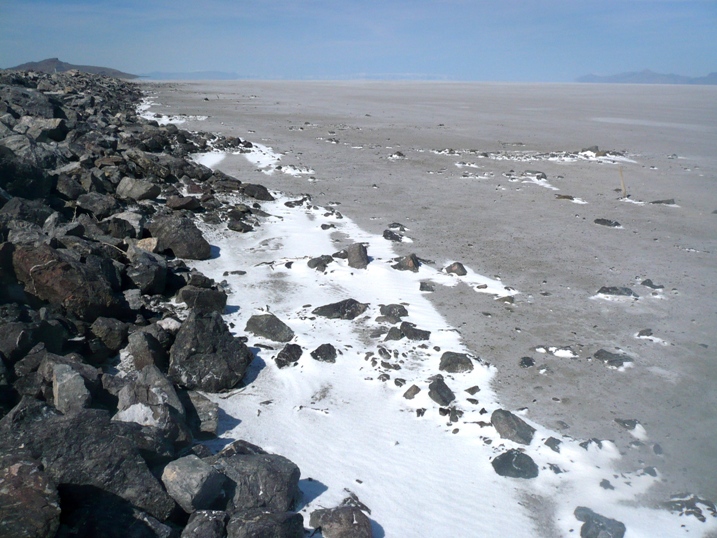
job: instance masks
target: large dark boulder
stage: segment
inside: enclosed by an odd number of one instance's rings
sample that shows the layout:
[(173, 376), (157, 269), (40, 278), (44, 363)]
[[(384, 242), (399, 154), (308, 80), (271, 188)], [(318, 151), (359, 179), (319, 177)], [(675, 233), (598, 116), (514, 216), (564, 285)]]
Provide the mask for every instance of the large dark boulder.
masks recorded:
[(42, 244), (37, 246), (18, 246), (13, 253), (13, 267), (18, 280), (25, 284), (26, 292), (53, 304), (61, 306), (69, 312), (86, 321), (94, 321), (98, 316), (121, 317), (126, 310), (120, 297), (114, 293), (111, 284), (98, 268), (80, 262), (47, 245)]
[(98, 192), (91, 192), (89, 193), (80, 195), (76, 202), (78, 207), (90, 212), (99, 220), (106, 218), (118, 210), (120, 206), (116, 199), (109, 195), (101, 194)]
[(515, 478), (530, 479), (538, 476), (539, 471), (537, 466), (530, 456), (516, 449), (512, 449), (494, 458), (491, 463), (494, 469), (498, 475)]
[(368, 303), (361, 303), (351, 298), (335, 303), (329, 304), (315, 308), (312, 312), (313, 314), (331, 319), (339, 319), (352, 320), (365, 312), (369, 305)]
[(0, 525), (0, 536), (10, 538), (53, 538), (60, 524), (60, 500), (56, 487), (38, 461), (21, 452), (13, 454), (0, 454)]
[(169, 378), (184, 388), (216, 392), (231, 388), (241, 381), (253, 356), (245, 344), (231, 334), (219, 313), (215, 312), (203, 314), (192, 311), (189, 316), (183, 323), (170, 350)]
[(187, 513), (214, 508), (216, 502), (222, 494), (222, 490), (226, 477), (196, 455), (189, 455), (169, 463), (164, 469), (162, 476), (162, 480), (168, 492), (172, 497), (182, 508)]
[(0, 210), (0, 223), (5, 222), (9, 222), (12, 220), (20, 220), (29, 222), (38, 226), (42, 226), (48, 218), (54, 213), (53, 209), (44, 204), (39, 200), (30, 200), (17, 196), (6, 203)]
[(623, 538), (626, 531), (626, 527), (622, 522), (612, 519), (603, 516), (586, 507), (577, 507), (574, 512), (576, 519), (583, 522), (580, 533), (581, 538)]
[(373, 537), (370, 519), (358, 508), (353, 506), (343, 506), (341, 507), (326, 509), (319, 509), (312, 512), (310, 518), (310, 525), (314, 528), (320, 528), (323, 538), (371, 538)]
[(62, 416), (45, 404), (32, 400), (24, 399), (13, 410), (0, 421), (0, 450), (7, 452), (23, 447), (36, 459), (41, 462), (48, 476), (59, 488), (63, 497), (63, 503), (83, 503), (86, 499), (82, 489), (89, 486), (120, 497), (135, 507), (147, 512), (161, 520), (167, 520), (175, 506), (174, 502), (166, 493), (159, 482), (150, 471), (141, 455), (136, 442), (126, 434), (124, 429), (112, 423), (107, 412), (89, 408), (75, 414)]
[(51, 191), (54, 182), (52, 177), (45, 171), (31, 162), (18, 158), (10, 148), (0, 145), (0, 188), (2, 188), (12, 195), (30, 198), (39, 198), (47, 196)]
[(292, 329), (277, 317), (273, 314), (269, 313), (267, 314), (253, 315), (248, 321), (246, 325), (245, 330), (262, 337), (279, 342), (288, 342), (294, 337), (294, 333)]
[(188, 285), (179, 290), (177, 297), (178, 300), (185, 303), (188, 307), (201, 312), (210, 312), (215, 311), (223, 314), (227, 300), (227, 294), (222, 290), (217, 290), (213, 289)]
[(221, 453), (205, 460), (229, 479), (231, 485), (229, 489), (231, 505), (234, 511), (248, 510), (258, 508), (273, 512), (283, 512), (291, 510), (300, 496), (299, 486), (300, 470), (295, 464), (283, 456), (270, 454), (242, 454), (226, 455)]
[(297, 363), (303, 354), (302, 348), (296, 344), (286, 344), (283, 349), (279, 352), (275, 358), (275, 362), (280, 369)]
[(493, 412), (491, 416), (491, 422), (498, 432), (501, 438), (508, 439), (521, 444), (528, 445), (531, 443), (535, 430), (534, 428), (512, 413), (506, 410), (498, 409)]
[(126, 269), (126, 275), (139, 290), (144, 294), (154, 295), (163, 293), (165, 289), (167, 280), (167, 264), (165, 259), (161, 256), (139, 249), (132, 250), (132, 265)]
[(369, 262), (366, 246), (361, 243), (356, 243), (351, 245), (347, 249), (347, 262), (350, 267), (360, 269), (365, 269)]
[(148, 228), (153, 237), (158, 238), (158, 250), (162, 252), (171, 251), (176, 257), (190, 259), (201, 260), (208, 259), (211, 255), (211, 247), (191, 219), (177, 215), (164, 215), (156, 218), (149, 224)]

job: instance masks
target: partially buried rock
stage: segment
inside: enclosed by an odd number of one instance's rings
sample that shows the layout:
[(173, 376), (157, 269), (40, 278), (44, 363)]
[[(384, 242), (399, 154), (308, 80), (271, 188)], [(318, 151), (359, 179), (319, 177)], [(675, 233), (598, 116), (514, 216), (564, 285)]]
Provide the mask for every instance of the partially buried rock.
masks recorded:
[(402, 236), (397, 233), (392, 231), (393, 230), (386, 229), (383, 233), (383, 237), (389, 241), (400, 242), (402, 241)]
[(406, 270), (414, 272), (418, 272), (420, 264), (420, 262), (415, 254), (411, 254), (399, 259), (397, 263), (391, 266), (393, 269), (405, 271)]
[(594, 223), (600, 225), (608, 227), (621, 227), (620, 223), (616, 221), (602, 218), (594, 219)]
[(440, 360), (439, 370), (445, 371), (451, 373), (458, 373), (469, 372), (473, 370), (473, 365), (469, 356), (463, 353), (449, 352), (444, 352)]
[(629, 288), (627, 287), (604, 286), (599, 289), (597, 293), (599, 294), (617, 296), (636, 297), (640, 297)]
[(273, 201), (275, 197), (273, 197), (265, 186), (258, 184), (243, 184), (241, 189), (245, 195), (258, 200), (265, 201)]
[(287, 344), (278, 354), (274, 360), (279, 368), (283, 368), (291, 365), (295, 365), (303, 354), (302, 348), (296, 344)]
[(528, 445), (531, 443), (535, 429), (524, 421), (512, 413), (506, 410), (498, 409), (491, 416), (491, 422), (498, 432), (501, 438), (508, 439), (521, 444)]
[(310, 526), (316, 529), (320, 528), (323, 538), (372, 538), (372, 532), (371, 523), (369, 519), (359, 508), (351, 506), (343, 506), (335, 508), (314, 510), (310, 517)]
[(444, 407), (450, 404), (455, 399), (455, 395), (447, 385), (441, 375), (435, 375), (429, 385), (429, 397), (439, 405)]
[(169, 377), (176, 383), (187, 388), (215, 392), (231, 388), (241, 381), (253, 356), (245, 344), (233, 336), (218, 313), (201, 314), (192, 311), (183, 324), (170, 351)]
[(530, 479), (537, 477), (539, 473), (538, 467), (530, 456), (516, 449), (511, 449), (495, 458), (491, 463), (494, 469), (498, 475), (515, 478)]
[(621, 368), (627, 363), (633, 362), (633, 359), (626, 354), (610, 352), (604, 349), (600, 349), (594, 354), (594, 358), (601, 361), (611, 368)]
[(416, 328), (415, 324), (408, 322), (403, 321), (400, 326), (400, 330), (403, 335), (410, 340), (418, 341), (429, 340), (430, 338), (430, 331), (419, 329)]
[(326, 270), (327, 266), (334, 261), (333, 257), (329, 255), (323, 255), (318, 257), (312, 258), (306, 263), (308, 267), (322, 272)]
[(267, 314), (253, 315), (248, 321), (246, 325), (245, 330), (262, 337), (279, 342), (288, 342), (294, 337), (294, 333), (292, 329), (277, 317), (273, 314), (269, 313)]
[(464, 276), (468, 274), (465, 268), (462, 263), (458, 262), (454, 262), (448, 266), (444, 269), (446, 273), (453, 274), (460, 276)]
[(576, 519), (583, 522), (580, 533), (581, 538), (623, 538), (626, 531), (625, 525), (619, 521), (605, 517), (596, 513), (591, 509), (584, 507), (577, 507), (574, 512)]
[(339, 302), (330, 304), (315, 308), (312, 312), (313, 314), (331, 319), (337, 319), (352, 320), (365, 312), (369, 305), (368, 303), (361, 303), (351, 298)]
[(311, 356), (316, 360), (322, 362), (336, 363), (337, 352), (335, 348), (332, 344), (326, 343), (325, 344), (321, 344), (318, 348), (311, 352)]

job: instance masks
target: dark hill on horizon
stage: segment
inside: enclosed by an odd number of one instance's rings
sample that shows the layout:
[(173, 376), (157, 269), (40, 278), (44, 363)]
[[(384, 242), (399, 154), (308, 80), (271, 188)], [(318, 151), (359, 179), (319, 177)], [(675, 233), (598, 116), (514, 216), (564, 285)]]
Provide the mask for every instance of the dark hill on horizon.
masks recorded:
[(111, 68), (95, 66), (77, 65), (64, 62), (56, 58), (50, 58), (37, 62), (29, 62), (13, 67), (7, 68), (8, 70), (21, 71), (32, 71), (48, 73), (67, 72), (65, 71), (76, 70), (87, 73), (107, 76), (125, 79), (134, 79), (139, 77), (136, 75), (127, 73)]
[(577, 78), (575, 82), (584, 83), (601, 83), (634, 84), (679, 84), (702, 85), (717, 85), (717, 72), (713, 72), (704, 77), (690, 77), (673, 74), (663, 74), (654, 72), (650, 70), (644, 70), (639, 72), (628, 72), (614, 75), (602, 76), (590, 74)]

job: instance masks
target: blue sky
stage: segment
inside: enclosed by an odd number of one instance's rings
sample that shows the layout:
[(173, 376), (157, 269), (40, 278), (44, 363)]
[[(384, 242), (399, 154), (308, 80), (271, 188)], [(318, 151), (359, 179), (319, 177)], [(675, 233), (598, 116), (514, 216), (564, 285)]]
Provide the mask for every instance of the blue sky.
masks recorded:
[(186, 72), (211, 70), (233, 72), (252, 78), (286, 78), (290, 79), (401, 76), (413, 78), (437, 77), (455, 80), (567, 82), (587, 73), (608, 74), (646, 69), (698, 77), (717, 70), (717, 0), (541, 0), (251, 0), (0, 0), (0, 68), (56, 56), (69, 63), (107, 66), (138, 74), (156, 71)]

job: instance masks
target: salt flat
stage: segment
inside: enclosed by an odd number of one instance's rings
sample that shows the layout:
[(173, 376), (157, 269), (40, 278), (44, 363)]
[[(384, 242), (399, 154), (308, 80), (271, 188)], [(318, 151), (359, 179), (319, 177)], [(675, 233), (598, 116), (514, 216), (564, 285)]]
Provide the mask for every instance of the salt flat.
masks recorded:
[[(630, 474), (654, 466), (660, 474), (642, 502), (647, 505), (666, 500), (671, 493), (690, 492), (717, 499), (717, 433), (714, 350), (717, 345), (715, 284), (717, 237), (717, 155), (717, 111), (714, 106), (717, 90), (709, 87), (395, 83), (241, 82), (148, 84), (156, 102), (153, 112), (188, 115), (182, 127), (239, 136), (267, 146), (266, 159), (249, 162), (244, 155), (228, 156), (215, 166), (247, 182), (257, 182), (288, 193), (310, 193), (315, 204), (340, 211), (364, 233), (379, 237), (392, 222), (404, 224), (407, 241), (391, 244), (397, 254), (415, 253), (436, 271), (454, 260), (517, 291), (510, 302), (474, 290), (476, 282), (460, 282), (422, 295), (438, 309), (447, 326), (459, 329), (460, 345), (495, 366), (491, 381), (500, 405), (547, 429), (577, 439), (610, 439), (623, 458), (610, 464)], [(601, 348), (633, 359), (621, 368), (610, 368), (592, 356)], [(617, 297), (597, 293), (602, 286), (629, 287), (639, 298)], [(557, 520), (542, 523), (564, 529), (565, 510), (557, 507)], [(636, 419), (640, 426), (629, 432), (614, 419)], [(595, 219), (615, 220), (619, 227), (597, 225)], [(521, 368), (521, 357), (532, 358), (536, 366)], [(592, 146), (617, 153), (580, 152)], [(629, 198), (621, 198), (621, 172)], [(662, 289), (642, 285), (648, 278)]]

